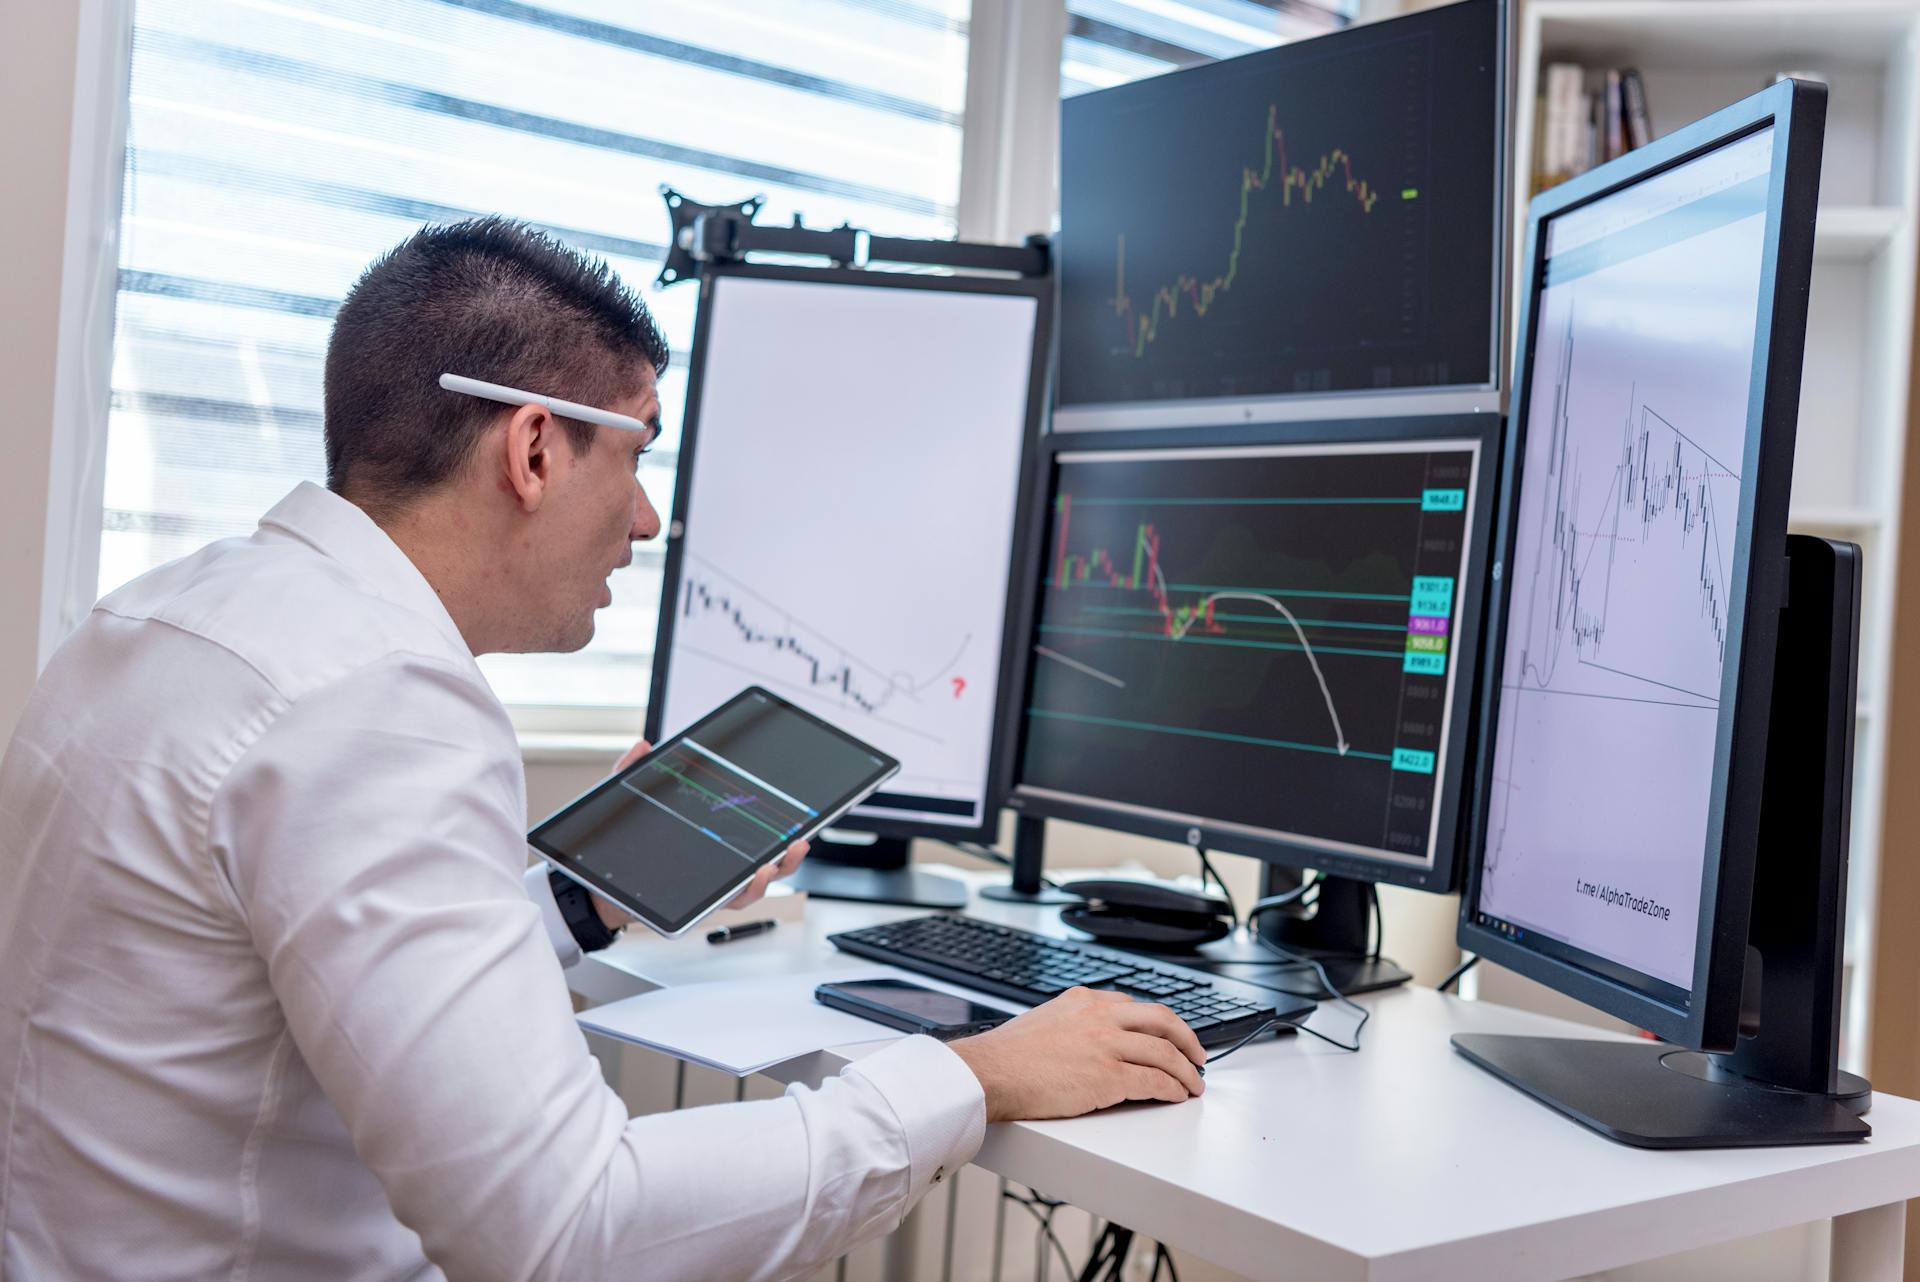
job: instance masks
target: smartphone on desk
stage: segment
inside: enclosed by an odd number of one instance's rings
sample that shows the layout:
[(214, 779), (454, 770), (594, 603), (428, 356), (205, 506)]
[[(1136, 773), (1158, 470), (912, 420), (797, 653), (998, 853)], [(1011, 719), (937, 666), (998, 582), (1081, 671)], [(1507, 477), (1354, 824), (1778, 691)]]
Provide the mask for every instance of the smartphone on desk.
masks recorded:
[(734, 896), (761, 868), (845, 813), (900, 769), (896, 759), (759, 687), (750, 687), (622, 771), (570, 803), (533, 829), (527, 840), (553, 867), (609, 899), (662, 935), (677, 937)]
[(984, 1032), (1014, 1017), (1013, 1013), (899, 979), (878, 978), (869, 980), (821, 984), (814, 990), (818, 1002), (908, 1033), (929, 1035), (941, 1040), (951, 1040)]

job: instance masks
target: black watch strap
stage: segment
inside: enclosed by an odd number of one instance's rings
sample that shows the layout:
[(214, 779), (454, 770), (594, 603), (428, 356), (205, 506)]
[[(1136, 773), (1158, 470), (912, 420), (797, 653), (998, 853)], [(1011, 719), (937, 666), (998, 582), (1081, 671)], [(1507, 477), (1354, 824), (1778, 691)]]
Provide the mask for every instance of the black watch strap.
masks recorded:
[(617, 934), (608, 928), (596, 911), (590, 893), (575, 881), (556, 871), (549, 871), (550, 884), (556, 904), (575, 941), (584, 952), (599, 951), (614, 942)]

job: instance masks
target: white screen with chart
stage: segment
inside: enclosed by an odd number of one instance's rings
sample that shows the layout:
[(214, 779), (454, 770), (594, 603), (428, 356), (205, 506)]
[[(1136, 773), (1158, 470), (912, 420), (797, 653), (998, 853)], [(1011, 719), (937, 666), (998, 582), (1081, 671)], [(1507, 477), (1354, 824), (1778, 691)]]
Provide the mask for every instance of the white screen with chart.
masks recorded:
[(1728, 639), (1766, 234), (1773, 133), (1771, 127), (1554, 219), (1543, 230), (1545, 280), (1535, 302), (1531, 379), (1515, 524), (1479, 914), (1496, 926), (1547, 937), (1680, 990), (1691, 990), (1723, 691), (1729, 662)]
[(986, 803), (1038, 305), (1030, 296), (724, 276), (713, 281), (677, 596), (661, 605), (673, 618), (661, 730), (675, 732), (749, 684), (762, 684), (901, 760), (901, 773), (854, 814), (960, 828), (979, 825)]

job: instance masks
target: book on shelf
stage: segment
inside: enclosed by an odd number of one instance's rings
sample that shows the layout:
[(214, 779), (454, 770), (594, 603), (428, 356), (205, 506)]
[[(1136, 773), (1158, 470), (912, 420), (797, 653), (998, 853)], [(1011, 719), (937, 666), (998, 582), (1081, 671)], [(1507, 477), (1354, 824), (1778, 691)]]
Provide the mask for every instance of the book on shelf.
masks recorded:
[(1624, 113), (1627, 131), (1627, 145), (1629, 149), (1645, 146), (1652, 140), (1652, 132), (1647, 107), (1644, 81), (1637, 69), (1627, 68), (1622, 73), (1622, 81)]
[(1652, 140), (1644, 80), (1636, 68), (1590, 69), (1574, 63), (1556, 62), (1546, 65), (1538, 103), (1532, 191), (1534, 195)]

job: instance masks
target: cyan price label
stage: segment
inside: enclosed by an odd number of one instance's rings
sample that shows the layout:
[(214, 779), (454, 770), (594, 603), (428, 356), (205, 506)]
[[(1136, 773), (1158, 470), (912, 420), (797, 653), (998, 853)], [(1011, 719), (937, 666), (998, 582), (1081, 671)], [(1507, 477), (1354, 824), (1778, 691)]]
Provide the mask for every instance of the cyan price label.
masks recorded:
[(1437, 653), (1409, 650), (1405, 655), (1403, 673), (1429, 675), (1444, 675), (1446, 671), (1447, 658), (1444, 653)]
[(1464, 510), (1465, 489), (1444, 489), (1428, 488), (1423, 491), (1422, 510), (1433, 512), (1459, 512)]
[(1405, 748), (1395, 748), (1391, 767), (1395, 770), (1430, 775), (1434, 772), (1437, 757), (1431, 752)]
[(1416, 576), (1413, 581), (1409, 612), (1413, 615), (1450, 617), (1455, 583), (1454, 578), (1441, 576)]

